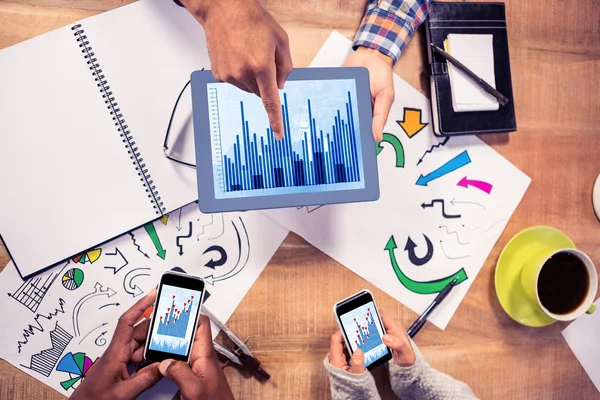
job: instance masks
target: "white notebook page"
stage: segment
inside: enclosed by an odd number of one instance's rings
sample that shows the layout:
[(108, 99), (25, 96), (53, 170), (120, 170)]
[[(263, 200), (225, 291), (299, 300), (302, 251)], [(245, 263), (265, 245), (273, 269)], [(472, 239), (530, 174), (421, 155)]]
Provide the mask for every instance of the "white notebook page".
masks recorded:
[[(186, 10), (170, 1), (160, 0), (143, 0), (112, 12), (105, 13), (83, 21), (82, 24), (101, 63), (136, 143), (140, 150), (167, 212), (198, 199), (196, 172), (194, 168), (183, 166), (166, 158), (163, 152), (163, 143), (169, 119), (177, 97), (194, 70), (211, 69), (202, 26)], [(172, 150), (177, 148), (176, 144), (185, 141), (185, 149), (179, 158), (194, 163), (193, 125), (191, 121), (191, 92), (188, 87), (177, 108), (176, 120), (171, 129), (169, 145)], [(183, 119), (190, 119), (184, 131)]]
[[(478, 76), (495, 88), (494, 58), (493, 49), (493, 35), (489, 34), (484, 35), (472, 34), (449, 34), (445, 43), (446, 49), (450, 54)], [(482, 88), (463, 72), (448, 62), (448, 67), (451, 85), (454, 112), (477, 111), (487, 111), (498, 110), (499, 105), (496, 99)]]
[(26, 276), (143, 223), (155, 215), (116, 129), (70, 27), (66, 27), (4, 50), (0, 52), (0, 134), (3, 149), (0, 158), (0, 186), (3, 192), (0, 202), (0, 234), (22, 275)]
[[(70, 26), (0, 52), (0, 85), (8, 88), (0, 94), (0, 135), (12, 137), (7, 141), (15, 151), (0, 160), (0, 185), (10, 193), (3, 201), (0, 218), (0, 232), (19, 271), (26, 276), (107, 240), (158, 217), (107, 109), (70, 28)], [(202, 27), (188, 12), (169, 0), (144, 0), (80, 21), (82, 27), (116, 101), (166, 211), (170, 211), (197, 200), (196, 170), (170, 161), (164, 156), (162, 147), (171, 111), (178, 94), (195, 69), (210, 68)], [(184, 142), (187, 161), (195, 162), (193, 146), (193, 125), (176, 124), (172, 127), (171, 143)], [(181, 110), (191, 118), (191, 95), (180, 101)], [(40, 154), (35, 157), (21, 157), (32, 152)], [(177, 121), (188, 119), (179, 112)]]

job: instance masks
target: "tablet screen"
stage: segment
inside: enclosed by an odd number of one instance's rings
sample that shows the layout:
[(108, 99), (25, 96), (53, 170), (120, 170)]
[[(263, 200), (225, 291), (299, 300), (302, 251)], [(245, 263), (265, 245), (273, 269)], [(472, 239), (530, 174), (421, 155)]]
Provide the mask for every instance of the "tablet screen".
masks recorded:
[(214, 182), (215, 198), (219, 199), (361, 189), (365, 187), (355, 79), (338, 79), (334, 80), (315, 80), (287, 81), (280, 93), (284, 126), (284, 138), (279, 141), (275, 140), (261, 98), (225, 83), (208, 83), (207, 88)]

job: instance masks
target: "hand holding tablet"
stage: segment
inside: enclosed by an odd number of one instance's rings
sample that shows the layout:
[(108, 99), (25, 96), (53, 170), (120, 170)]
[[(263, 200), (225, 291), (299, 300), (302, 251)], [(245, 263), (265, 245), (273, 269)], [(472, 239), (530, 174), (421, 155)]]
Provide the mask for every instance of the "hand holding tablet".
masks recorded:
[(366, 201), (376, 200), (379, 196), (375, 143), (372, 132), (372, 113), (368, 71), (363, 68), (309, 68), (292, 70), (284, 89), (279, 91), (282, 108), (284, 135), (282, 140), (275, 139), (261, 100), (256, 95), (245, 92), (227, 83), (217, 82), (210, 71), (197, 71), (192, 74), (192, 96), (200, 211), (207, 213)]

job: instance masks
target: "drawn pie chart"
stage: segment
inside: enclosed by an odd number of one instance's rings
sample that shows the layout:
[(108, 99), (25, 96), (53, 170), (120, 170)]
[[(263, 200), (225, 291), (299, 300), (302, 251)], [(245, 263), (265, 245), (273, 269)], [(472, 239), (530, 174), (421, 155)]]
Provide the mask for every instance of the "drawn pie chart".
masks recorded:
[(56, 368), (57, 371), (69, 373), (70, 379), (60, 382), (61, 386), (66, 390), (71, 388), (75, 389), (79, 382), (85, 378), (94, 364), (96, 362), (91, 360), (88, 356), (81, 352), (73, 354), (74, 353), (69, 352), (61, 359)]
[(65, 288), (69, 290), (74, 290), (80, 287), (83, 282), (84, 278), (84, 274), (82, 270), (78, 268), (72, 268), (65, 273), (62, 278), (62, 283)]

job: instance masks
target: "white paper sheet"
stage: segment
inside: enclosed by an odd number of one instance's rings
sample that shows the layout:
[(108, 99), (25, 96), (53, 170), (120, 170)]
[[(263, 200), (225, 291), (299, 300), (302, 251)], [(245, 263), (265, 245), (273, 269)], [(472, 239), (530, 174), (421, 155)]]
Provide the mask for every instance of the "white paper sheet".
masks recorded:
[(590, 378), (596, 388), (600, 393), (600, 341), (598, 340), (600, 329), (600, 300), (596, 300), (595, 305), (599, 308), (592, 315), (584, 314), (578, 318), (562, 331), (562, 335), (580, 363)]
[[(205, 306), (222, 321), (227, 321), (289, 232), (258, 212), (205, 215), (200, 213), (195, 202), (184, 208), (171, 213), (168, 217), (121, 236), (61, 265), (26, 281), (22, 280), (13, 264), (9, 263), (0, 276), (0, 306), (4, 311), (5, 320), (12, 323), (0, 325), (0, 334), (3, 344), (0, 348), (0, 357), (68, 397), (77, 385), (64, 389), (60, 384), (75, 376), (56, 370), (57, 364), (70, 353), (82, 352), (93, 361), (100, 357), (110, 341), (119, 316), (157, 284), (161, 274), (166, 270), (178, 267), (191, 274), (205, 277), (207, 290)], [(156, 390), (171, 399), (177, 388), (163, 382)], [(213, 337), (218, 334), (218, 328), (212, 324)], [(83, 280), (78, 279), (83, 272)]]
[[(294, 209), (269, 210), (266, 214), (304, 238), (319, 249), (419, 314), (431, 303), (436, 294), (419, 294), (414, 291), (431, 291), (441, 284), (402, 284), (397, 275), (402, 274), (414, 281), (427, 282), (449, 277), (462, 270), (468, 278), (456, 287), (430, 318), (431, 322), (444, 330), (462, 300), (527, 189), (530, 179), (490, 147), (474, 136), (457, 137), (449, 139), (435, 138), (429, 125), (409, 138), (397, 122), (410, 117), (411, 109), (420, 111), (421, 121), (427, 123), (431, 122), (429, 103), (425, 97), (398, 76), (394, 76), (396, 99), (384, 131), (394, 136), (403, 144), (397, 153), (389, 143), (382, 143), (383, 149), (378, 157), (381, 198), (375, 202)], [(339, 33), (333, 32), (314, 60), (312, 66), (341, 66), (349, 51), (351, 43)], [(460, 164), (465, 165), (436, 179), (434, 171), (443, 171)], [(398, 154), (403, 154), (403, 167), (399, 167)], [(428, 181), (426, 186), (414, 184), (418, 181)], [(401, 272), (395, 272), (394, 263)]]

